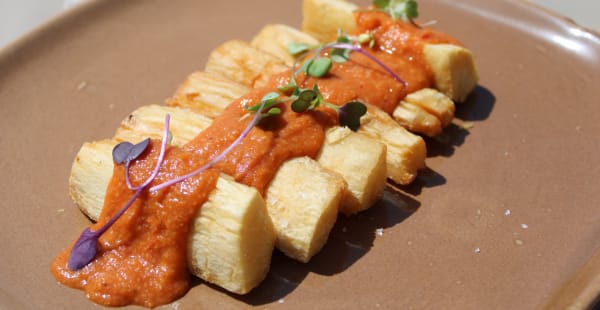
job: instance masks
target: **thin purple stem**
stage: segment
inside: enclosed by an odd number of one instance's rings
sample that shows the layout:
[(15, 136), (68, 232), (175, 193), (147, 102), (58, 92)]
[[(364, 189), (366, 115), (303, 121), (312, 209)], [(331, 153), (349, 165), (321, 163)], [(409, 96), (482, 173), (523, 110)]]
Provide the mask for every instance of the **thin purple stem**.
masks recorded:
[(126, 161), (125, 164), (125, 178), (127, 186), (130, 190), (136, 190), (136, 187), (133, 186), (130, 179), (129, 174), (130, 161)]
[(162, 189), (180, 182), (188, 178), (196, 175), (205, 171), (213, 166), (221, 160), (243, 140), (249, 133), (254, 126), (259, 122), (261, 115), (262, 110), (265, 104), (264, 99), (260, 104), (259, 108), (256, 112), (253, 118), (248, 125), (244, 130), (237, 138), (237, 139), (218, 155), (201, 167), (189, 173), (179, 177), (152, 187), (148, 191), (156, 191)]
[(122, 208), (105, 224), (99, 229), (97, 231), (93, 231), (93, 233), (97, 234), (99, 236), (101, 235), (109, 228), (124, 214), (140, 195), (142, 193), (143, 189), (144, 188), (140, 188), (136, 190), (132, 196)]
[(409, 85), (401, 78), (392, 70), (386, 65), (374, 56), (367, 52), (362, 47), (349, 44), (345, 43), (334, 43), (325, 46), (321, 49), (332, 48), (349, 49), (360, 53), (364, 55), (374, 62), (380, 66), (397, 81), (402, 84), (405, 89)]
[(125, 167), (126, 171), (125, 172), (126, 181), (129, 189), (133, 190), (137, 190), (142, 189), (149, 185), (154, 179), (158, 174), (161, 165), (165, 155), (169, 129), (170, 125), (170, 116), (168, 113), (165, 118), (165, 123), (161, 145), (161, 149), (157, 160), (157, 164), (154, 169), (151, 175), (147, 178), (145, 182), (138, 186), (133, 186), (130, 181), (129, 174), (129, 166), (130, 162), (127, 162)]
[[(89, 264), (95, 257), (97, 249), (96, 243), (99, 237), (115, 223), (129, 208), (133, 204), (143, 191), (154, 179), (157, 175), (163, 162), (167, 144), (168, 130), (170, 122), (170, 117), (167, 113), (165, 120), (165, 127), (159, 156), (154, 170), (150, 177), (141, 185), (134, 188), (135, 192), (129, 199), (125, 205), (115, 214), (111, 218), (108, 222), (103, 225), (100, 229), (93, 231), (88, 227), (79, 237), (71, 251), (68, 263), (68, 267), (72, 270), (77, 270)], [(126, 172), (129, 170), (126, 167)]]

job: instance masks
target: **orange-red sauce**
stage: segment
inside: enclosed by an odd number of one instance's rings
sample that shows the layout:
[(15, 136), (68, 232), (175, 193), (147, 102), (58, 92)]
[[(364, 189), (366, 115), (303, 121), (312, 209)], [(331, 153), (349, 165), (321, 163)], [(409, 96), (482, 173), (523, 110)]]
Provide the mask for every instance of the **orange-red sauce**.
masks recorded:
[[(316, 157), (324, 138), (324, 126), (329, 123), (327, 113), (316, 111), (301, 114), (295, 113), (282, 106), (283, 111), (281, 117), (271, 119), (262, 126), (254, 127), (246, 138), (230, 153), (212, 169), (155, 193), (145, 192), (130, 208), (99, 240), (99, 249), (96, 259), (80, 270), (72, 271), (67, 266), (71, 246), (59, 254), (52, 264), (52, 272), (59, 281), (69, 286), (84, 290), (88, 297), (99, 304), (113, 306), (135, 304), (152, 307), (170, 302), (183, 295), (189, 289), (189, 273), (187, 269), (187, 246), (189, 230), (201, 204), (205, 202), (215, 185), (220, 171), (233, 176), (239, 182), (255, 187), (262, 193), (283, 161), (293, 157), (306, 156)], [(158, 175), (151, 185), (156, 185), (183, 175), (200, 167), (227, 147), (240, 135), (250, 119), (239, 121), (246, 112), (244, 106), (258, 103), (267, 90), (256, 90), (232, 104), (204, 131), (182, 148), (169, 147)], [(107, 191), (104, 208), (97, 224), (93, 225), (92, 230), (98, 229), (120, 209), (132, 195), (125, 182), (123, 167), (116, 165)], [(130, 172), (133, 184), (141, 184), (149, 176), (155, 165), (160, 148), (159, 141), (153, 141), (143, 156), (132, 164)]]
[[(184, 294), (189, 288), (189, 274), (187, 268), (187, 244), (190, 227), (200, 207), (214, 188), (220, 172), (232, 175), (237, 181), (257, 188), (262, 194), (282, 162), (288, 159), (301, 156), (315, 157), (323, 143), (325, 128), (336, 123), (335, 116), (326, 108), (299, 114), (292, 112), (284, 103), (281, 115), (253, 128), (249, 135), (235, 149), (213, 168), (170, 187), (153, 193), (145, 191), (130, 208), (99, 240), (97, 258), (81, 270), (73, 271), (66, 266), (72, 244), (54, 259), (51, 270), (60, 283), (83, 290), (89, 298), (98, 303), (111, 306), (134, 304), (152, 307), (171, 302)], [(377, 65), (358, 53), (353, 53), (349, 62), (334, 65), (327, 78), (318, 80), (319, 88), (327, 101), (340, 105), (352, 100), (361, 100), (378, 106), (389, 113), (407, 93), (431, 85), (431, 75), (421, 53), (423, 43), (458, 43), (454, 39), (430, 30), (419, 29), (401, 22), (394, 22), (383, 13), (357, 13), (358, 32), (373, 31), (377, 43), (372, 53), (409, 84), (406, 89)], [(250, 118), (240, 120), (247, 112), (244, 106), (257, 104), (265, 93), (287, 83), (289, 72), (274, 78), (268, 88), (255, 90), (231, 104), (210, 126), (182, 148), (169, 147), (159, 173), (151, 186), (170, 180), (196, 169), (228, 147), (242, 132)], [(103, 211), (97, 223), (92, 226), (92, 230), (98, 229), (116, 213), (133, 194), (126, 186), (123, 166), (116, 165), (107, 191)], [(153, 141), (142, 157), (132, 164), (130, 173), (133, 184), (140, 184), (149, 176), (157, 160), (160, 147), (159, 141)], [(303, 87), (310, 87), (318, 81), (314, 78), (298, 77)]]
[[(422, 52), (424, 44), (434, 44), (447, 43), (461, 45), (458, 41), (452, 37), (428, 28), (418, 28), (408, 23), (393, 20), (386, 14), (379, 12), (360, 12), (355, 15), (357, 23), (357, 34), (369, 32), (373, 33), (375, 45), (369, 52), (399, 76), (407, 84), (406, 88), (396, 80), (380, 66), (362, 54), (355, 52), (351, 53), (350, 60), (333, 66), (326, 78), (319, 78), (306, 77), (302, 75), (297, 78), (297, 82), (305, 88), (311, 88), (317, 83), (322, 94), (327, 101), (337, 105), (342, 105), (353, 100), (358, 100), (372, 104), (391, 114), (397, 105), (407, 94), (433, 85), (433, 76), (425, 60)], [(288, 83), (289, 74), (279, 76), (277, 85), (282, 86)]]

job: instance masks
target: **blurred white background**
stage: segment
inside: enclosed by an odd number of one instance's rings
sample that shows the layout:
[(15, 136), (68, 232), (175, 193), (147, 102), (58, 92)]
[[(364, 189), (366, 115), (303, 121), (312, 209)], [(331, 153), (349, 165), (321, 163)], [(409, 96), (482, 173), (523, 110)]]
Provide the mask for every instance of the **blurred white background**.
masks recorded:
[[(14, 40), (48, 20), (60, 12), (86, 0), (0, 0), (0, 48), (4, 47)], [(597, 13), (600, 12), (600, 0), (532, 0), (530, 1), (551, 9), (574, 20), (581, 25), (600, 31), (600, 18), (597, 17)]]
[(87, 0), (0, 0), (0, 49), (21, 36), (44, 23), (60, 12)]

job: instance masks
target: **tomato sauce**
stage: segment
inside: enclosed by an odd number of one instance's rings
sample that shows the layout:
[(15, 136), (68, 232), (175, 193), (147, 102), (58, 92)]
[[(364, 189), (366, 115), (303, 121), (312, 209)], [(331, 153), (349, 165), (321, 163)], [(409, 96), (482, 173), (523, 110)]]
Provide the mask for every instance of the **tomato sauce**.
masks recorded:
[[(366, 49), (369, 53), (382, 62), (406, 83), (406, 87), (400, 83), (382, 67), (367, 57), (357, 52), (351, 52), (349, 61), (334, 65), (325, 78), (316, 78), (300, 75), (296, 78), (298, 84), (305, 88), (311, 88), (318, 83), (319, 88), (325, 100), (337, 105), (342, 105), (353, 100), (357, 100), (371, 104), (378, 107), (389, 114), (393, 112), (400, 101), (408, 94), (423, 88), (432, 87), (434, 79), (422, 52), (424, 44), (435, 44), (446, 43), (460, 45), (458, 41), (452, 37), (428, 28), (419, 28), (409, 23), (395, 21), (383, 12), (360, 12), (355, 15), (357, 23), (357, 34), (369, 32), (373, 34), (375, 44), (372, 49)], [(290, 79), (284, 75), (277, 78), (275, 85), (280, 86), (286, 85)]]
[[(315, 157), (322, 146), (325, 128), (336, 124), (336, 115), (329, 109), (321, 108), (303, 113), (293, 113), (286, 104), (281, 104), (282, 114), (254, 127), (245, 139), (217, 165), (203, 173), (156, 192), (145, 191), (115, 224), (99, 239), (97, 256), (90, 264), (77, 271), (69, 270), (67, 263), (72, 245), (59, 254), (52, 263), (52, 272), (61, 283), (84, 291), (87, 297), (100, 304), (111, 306), (134, 304), (151, 307), (171, 302), (184, 294), (189, 288), (190, 278), (187, 266), (187, 250), (190, 227), (201, 206), (215, 186), (219, 173), (223, 172), (234, 177), (236, 181), (257, 188), (262, 195), (281, 164), (288, 159), (301, 156)], [(407, 83), (406, 88), (372, 61), (354, 52), (348, 62), (334, 65), (326, 78), (318, 79), (302, 76), (298, 77), (299, 83), (308, 88), (318, 82), (320, 90), (327, 101), (340, 105), (352, 100), (361, 100), (377, 106), (390, 114), (406, 93), (432, 85), (432, 78), (421, 52), (424, 43), (459, 43), (447, 36), (427, 29), (419, 29), (405, 23), (393, 21), (384, 13), (357, 13), (358, 34), (369, 31), (375, 35), (375, 46), (371, 53), (387, 65)], [(246, 127), (250, 118), (245, 107), (258, 104), (264, 94), (288, 83), (290, 72), (272, 78), (271, 85), (264, 89), (257, 89), (229, 105), (224, 112), (213, 121), (212, 125), (183, 147), (169, 147), (157, 177), (150, 186), (162, 183), (195, 170), (216, 156), (233, 142)], [(107, 190), (103, 210), (97, 223), (92, 226), (92, 230), (98, 229), (120, 209), (133, 194), (126, 186), (123, 166), (115, 165), (113, 175)], [(140, 184), (149, 176), (156, 163), (160, 148), (160, 141), (153, 141), (147, 151), (131, 165), (130, 174), (133, 184)]]
[[(130, 208), (99, 240), (99, 250), (95, 260), (78, 271), (72, 271), (66, 266), (72, 245), (58, 255), (52, 265), (52, 272), (59, 281), (69, 286), (84, 290), (88, 298), (100, 304), (111, 306), (134, 304), (151, 307), (171, 302), (184, 294), (189, 288), (189, 272), (187, 268), (187, 251), (189, 231), (200, 206), (204, 203), (213, 189), (220, 172), (233, 176), (237, 181), (257, 188), (262, 194), (280, 165), (287, 159), (302, 156), (316, 156), (323, 142), (325, 125), (332, 122), (326, 112), (295, 113), (282, 105), (282, 114), (252, 129), (249, 134), (239, 145), (214, 167), (201, 174), (156, 192), (145, 191)], [(150, 186), (156, 185), (176, 178), (199, 168), (230, 145), (246, 127), (251, 117), (239, 121), (248, 111), (244, 108), (258, 103), (267, 90), (254, 90), (248, 95), (233, 103), (204, 131), (182, 148), (169, 147), (159, 173)], [(108, 187), (103, 210), (97, 223), (92, 226), (92, 230), (97, 230), (121, 208), (133, 194), (126, 186), (123, 166), (115, 165), (113, 176)], [(149, 149), (130, 166), (130, 174), (133, 184), (141, 184), (149, 176), (155, 165), (160, 148), (160, 141), (152, 141)]]

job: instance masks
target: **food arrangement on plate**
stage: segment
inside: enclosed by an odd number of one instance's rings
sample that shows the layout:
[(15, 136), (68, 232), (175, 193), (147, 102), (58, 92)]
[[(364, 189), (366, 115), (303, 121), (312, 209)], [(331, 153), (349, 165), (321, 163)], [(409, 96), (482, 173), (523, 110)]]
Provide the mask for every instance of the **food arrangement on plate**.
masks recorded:
[(454, 38), (418, 24), (416, 2), (409, 0), (376, 0), (370, 8), (361, 8), (342, 0), (305, 0), (302, 31), (283, 25), (267, 25), (249, 42), (235, 40), (226, 42), (211, 52), (204, 71), (190, 74), (165, 105), (151, 105), (138, 108), (123, 121), (113, 138), (83, 144), (74, 162), (69, 180), (72, 199), (88, 217), (96, 222), (53, 260), (52, 272), (61, 283), (85, 291), (86, 296), (95, 302), (111, 306), (134, 304), (151, 307), (172, 302), (189, 290), (191, 274), (236, 294), (247, 294), (266, 277), (274, 248), (301, 262), (308, 262), (324, 245), (339, 213), (349, 216), (372, 206), (381, 196), (388, 180), (401, 185), (410, 184), (425, 165), (426, 147), (422, 136), (436, 136), (453, 120), (455, 103), (463, 101), (476, 86), (478, 77), (472, 54)]

